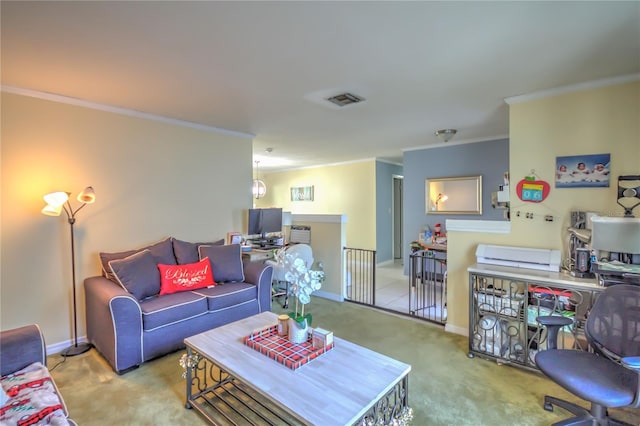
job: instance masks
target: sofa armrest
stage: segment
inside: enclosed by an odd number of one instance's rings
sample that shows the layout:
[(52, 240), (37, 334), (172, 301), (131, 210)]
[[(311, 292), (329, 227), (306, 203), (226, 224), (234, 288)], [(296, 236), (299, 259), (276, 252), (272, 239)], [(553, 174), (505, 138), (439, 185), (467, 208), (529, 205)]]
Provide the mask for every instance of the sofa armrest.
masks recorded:
[(258, 288), (258, 292), (259, 312), (268, 311), (271, 309), (271, 291), (272, 285), (273, 267), (260, 262), (244, 262), (243, 265), (245, 278), (245, 282), (256, 285)]
[(19, 370), (35, 362), (40, 362), (46, 366), (46, 348), (43, 335), (40, 329), (36, 324), (26, 326), (0, 332), (0, 376), (4, 376)]
[(120, 286), (107, 278), (101, 276), (89, 277), (84, 280), (87, 329), (87, 338), (107, 360), (118, 374), (142, 364), (142, 311), (137, 300)]

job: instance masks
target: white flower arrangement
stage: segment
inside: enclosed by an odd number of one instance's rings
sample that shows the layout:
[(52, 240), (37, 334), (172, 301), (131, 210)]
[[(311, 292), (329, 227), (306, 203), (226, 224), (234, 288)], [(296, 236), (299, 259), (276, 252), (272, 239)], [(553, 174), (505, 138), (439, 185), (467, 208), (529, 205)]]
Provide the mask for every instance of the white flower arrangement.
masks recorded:
[(187, 376), (187, 368), (197, 368), (197, 366), (202, 359), (198, 353), (194, 353), (188, 356), (185, 352), (181, 357), (179, 361), (179, 365), (184, 369), (182, 376), (184, 380)]
[[(290, 283), (290, 291), (296, 298), (295, 312), (288, 314), (300, 324), (306, 319), (311, 323), (311, 314), (304, 314), (304, 306), (310, 302), (310, 297), (313, 292), (320, 289), (325, 277), (321, 262), (317, 262), (318, 269), (310, 269), (301, 258), (292, 255), (285, 250), (280, 250), (275, 256), (276, 261), (285, 271), (285, 280)], [(302, 309), (299, 310), (300, 304)]]

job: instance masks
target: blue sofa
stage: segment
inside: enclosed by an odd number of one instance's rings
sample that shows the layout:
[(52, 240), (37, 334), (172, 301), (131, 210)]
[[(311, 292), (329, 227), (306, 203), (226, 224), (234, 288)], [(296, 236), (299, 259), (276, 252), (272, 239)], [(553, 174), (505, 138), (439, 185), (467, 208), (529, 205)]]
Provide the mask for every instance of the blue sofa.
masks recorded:
[[(258, 263), (242, 262), (240, 247), (222, 246), (221, 242), (209, 243), (189, 243), (170, 238), (151, 246), (136, 250), (118, 253), (101, 253), (103, 276), (90, 277), (84, 280), (86, 311), (87, 337), (90, 343), (105, 357), (116, 373), (121, 374), (138, 367), (142, 363), (184, 347), (184, 338), (271, 309), (271, 287), (273, 267)], [(186, 265), (208, 257), (212, 268), (216, 286), (165, 294), (155, 291), (157, 264)]]

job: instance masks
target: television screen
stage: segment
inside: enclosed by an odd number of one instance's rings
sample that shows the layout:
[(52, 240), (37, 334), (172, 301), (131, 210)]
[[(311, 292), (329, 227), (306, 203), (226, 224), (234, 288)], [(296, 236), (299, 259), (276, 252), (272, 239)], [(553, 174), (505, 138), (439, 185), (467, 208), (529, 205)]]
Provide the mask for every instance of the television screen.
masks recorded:
[(249, 209), (248, 214), (248, 235), (260, 235), (264, 238), (267, 233), (278, 233), (282, 231), (282, 208), (264, 208), (260, 209)]

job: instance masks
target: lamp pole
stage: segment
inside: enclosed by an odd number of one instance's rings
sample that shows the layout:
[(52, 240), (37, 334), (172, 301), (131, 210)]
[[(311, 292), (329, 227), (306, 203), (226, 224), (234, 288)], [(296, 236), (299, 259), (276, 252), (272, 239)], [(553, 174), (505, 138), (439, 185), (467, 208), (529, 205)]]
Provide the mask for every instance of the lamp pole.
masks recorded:
[(61, 352), (62, 356), (75, 356), (87, 352), (93, 346), (89, 343), (78, 343), (77, 320), (76, 278), (75, 263), (75, 249), (74, 226), (76, 220), (75, 216), (84, 206), (95, 202), (95, 190), (90, 186), (84, 189), (77, 197), (78, 201), (82, 203), (78, 208), (74, 210), (71, 205), (69, 199), (70, 193), (60, 191), (48, 194), (43, 197), (47, 205), (40, 211), (47, 216), (60, 216), (62, 210), (64, 210), (70, 226), (71, 252), (72, 279), (73, 323), (73, 345), (67, 348)]
[(74, 215), (87, 204), (82, 204), (79, 208), (73, 211), (68, 201), (67, 200), (68, 210), (65, 205), (65, 211), (68, 217), (68, 222), (70, 226), (71, 252), (72, 278), (73, 318), (73, 328), (74, 344), (61, 352), (63, 356), (75, 356), (86, 352), (91, 349), (91, 344), (89, 343), (78, 344), (77, 321), (76, 283), (75, 252), (74, 226), (76, 220)]

